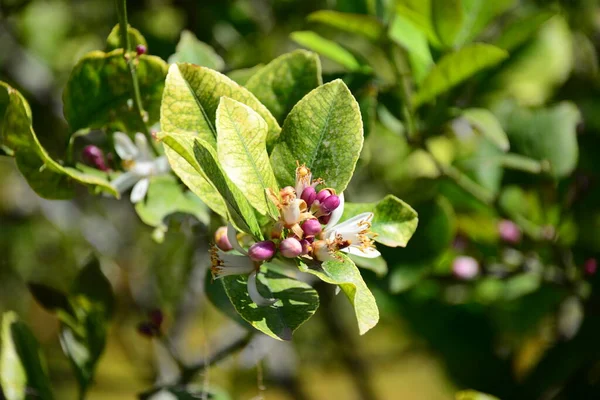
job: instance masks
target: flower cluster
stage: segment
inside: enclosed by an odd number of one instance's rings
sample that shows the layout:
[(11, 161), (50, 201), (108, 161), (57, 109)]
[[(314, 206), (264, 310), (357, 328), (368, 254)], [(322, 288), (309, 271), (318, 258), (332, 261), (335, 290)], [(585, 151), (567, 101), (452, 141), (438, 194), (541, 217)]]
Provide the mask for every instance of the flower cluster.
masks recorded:
[(279, 216), (270, 229), (270, 239), (253, 243), (246, 251), (238, 242), (237, 233), (231, 224), (228, 228), (222, 227), (216, 232), (215, 239), (216, 244), (211, 253), (213, 277), (218, 278), (230, 275), (249, 274), (248, 291), (252, 300), (259, 305), (271, 305), (277, 299), (267, 299), (261, 296), (256, 287), (256, 276), (261, 264), (274, 258), (293, 259), (304, 261), (323, 262), (340, 258), (338, 251), (368, 258), (378, 257), (380, 254), (375, 247), (373, 239), (376, 235), (370, 230), (373, 213), (368, 212), (358, 215), (338, 224), (344, 211), (344, 193), (337, 195), (334, 189), (328, 188), (316, 189), (325, 183), (320, 179), (312, 180), (312, 174), (305, 165), (297, 165), (295, 186), (284, 187), (279, 193), (269, 190), (269, 197), (279, 210)]

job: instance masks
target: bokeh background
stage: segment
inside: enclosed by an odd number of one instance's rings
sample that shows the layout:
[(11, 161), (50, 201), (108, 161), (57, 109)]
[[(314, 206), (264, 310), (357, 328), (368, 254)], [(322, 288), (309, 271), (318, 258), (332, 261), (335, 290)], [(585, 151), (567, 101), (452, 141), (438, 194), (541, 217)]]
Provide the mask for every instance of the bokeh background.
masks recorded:
[[(488, 166), (485, 150), (461, 161), (463, 168), (499, 194), (499, 199), (528, 217), (522, 222), (551, 233), (551, 239), (535, 240), (526, 236), (512, 244), (502, 238), (498, 223), (507, 217), (493, 208), (475, 204), (451, 182), (440, 178), (393, 128), (396, 118), (380, 110), (372, 124), (349, 194), (356, 200), (372, 201), (391, 191), (419, 210), (420, 226), (406, 249), (383, 250), (387, 265), (361, 271), (376, 296), (382, 315), (378, 327), (359, 338), (351, 308), (342, 296), (333, 296), (295, 335), (292, 343), (281, 343), (264, 337), (256, 338), (247, 349), (199, 375), (199, 381), (224, 390), (233, 399), (267, 398), (272, 399), (453, 399), (458, 389), (473, 388), (506, 399), (593, 399), (600, 394), (600, 327), (593, 262), (600, 249), (600, 189), (598, 185), (600, 140), (598, 58), (600, 43), (600, 7), (596, 0), (520, 0), (494, 19), (481, 35), (491, 41), (503, 35), (520, 17), (548, 14), (546, 19), (524, 19), (509, 61), (447, 99), (447, 107), (497, 104), (508, 98), (521, 109), (548, 107), (566, 99), (577, 106), (582, 116), (577, 125), (578, 168), (559, 180)], [(129, 399), (174, 371), (161, 346), (137, 333), (136, 327), (148, 310), (159, 307), (165, 312), (170, 333), (187, 361), (200, 359), (243, 334), (242, 328), (219, 312), (204, 296), (207, 249), (213, 230), (186, 216), (172, 216), (164, 243), (155, 243), (152, 229), (141, 222), (129, 202), (90, 196), (85, 189), (72, 201), (47, 201), (36, 196), (16, 169), (13, 159), (0, 159), (0, 312), (15, 310), (28, 322), (43, 347), (57, 399), (76, 398), (76, 381), (58, 343), (56, 318), (37, 305), (27, 290), (26, 282), (40, 282), (66, 291), (90, 250), (100, 255), (104, 272), (111, 281), (117, 297), (117, 311), (89, 399)], [(32, 106), (34, 128), (47, 150), (61, 158), (69, 132), (62, 114), (62, 92), (74, 63), (87, 52), (102, 48), (117, 19), (113, 2), (105, 0), (0, 0), (0, 78), (21, 91)], [(367, 0), (132, 0), (128, 2), (130, 23), (146, 37), (150, 53), (168, 60), (185, 29), (213, 47), (225, 61), (226, 71), (268, 63), (272, 58), (299, 47), (288, 36), (293, 31), (320, 28), (306, 21), (307, 14), (322, 9), (375, 15), (379, 2)], [(480, 278), (466, 282), (452, 272), (453, 261), (459, 254), (474, 257), (485, 270)], [(337, 65), (323, 58), (324, 79), (345, 78), (357, 97), (363, 95), (367, 78), (346, 73)], [(352, 39), (325, 29), (320, 32), (352, 47)], [(451, 149), (441, 141), (437, 151), (450, 154), (469, 146), (463, 142)], [(552, 127), (538, 128), (541, 136)]]

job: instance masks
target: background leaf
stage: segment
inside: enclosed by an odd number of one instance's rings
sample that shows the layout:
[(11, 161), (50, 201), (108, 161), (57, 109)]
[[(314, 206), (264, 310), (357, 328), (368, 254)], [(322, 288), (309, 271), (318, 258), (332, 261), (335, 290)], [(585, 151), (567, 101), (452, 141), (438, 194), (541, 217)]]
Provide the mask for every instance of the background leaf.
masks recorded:
[(2, 390), (7, 400), (23, 400), (31, 398), (46, 400), (51, 400), (53, 397), (49, 380), (46, 371), (45, 363), (37, 341), (27, 326), (19, 320), (15, 312), (7, 312), (3, 314), (2, 325), (2, 344), (0, 358), (0, 382), (2, 386)]
[(347, 32), (363, 36), (373, 41), (379, 40), (384, 32), (384, 28), (382, 23), (374, 17), (367, 15), (347, 13), (330, 10), (322, 10), (311, 13), (306, 19), (310, 22), (318, 22), (341, 30)]
[[(130, 106), (131, 98), (131, 88), (129, 68), (123, 54), (122, 48), (107, 53), (96, 51), (88, 53), (75, 65), (63, 94), (64, 113), (72, 132), (86, 128), (103, 128), (109, 125), (112, 129), (132, 133), (146, 130), (142, 124), (135, 108)], [(136, 57), (136, 71), (143, 105), (148, 115), (147, 125), (152, 125), (159, 120), (159, 111), (167, 68), (167, 64), (159, 57), (146, 55)]]
[(335, 42), (325, 38), (312, 31), (298, 31), (290, 34), (291, 39), (300, 45), (318, 53), (327, 58), (339, 64), (348, 70), (356, 72), (358, 71), (365, 70), (365, 68), (351, 52)]
[(376, 241), (390, 247), (405, 247), (417, 228), (418, 222), (418, 216), (414, 209), (406, 203), (391, 194), (380, 201), (375, 203), (345, 203), (344, 212), (340, 221), (344, 221), (364, 212), (374, 212), (371, 230), (379, 236), (374, 237)]
[(291, 340), (293, 332), (302, 324), (314, 314), (319, 304), (317, 292), (305, 283), (267, 269), (265, 273), (257, 274), (257, 282), (259, 290), (264, 297), (273, 297), (279, 299), (275, 304), (267, 307), (257, 306), (249, 297), (247, 289), (247, 276), (228, 276), (223, 278), (223, 284), (227, 294), (238, 313), (255, 328), (272, 337), (279, 340)]
[[(106, 41), (106, 51), (109, 52), (113, 50), (122, 48), (121, 42), (120, 29), (120, 24), (116, 24), (113, 28), (109, 34)], [(129, 38), (132, 48), (136, 48), (137, 45), (142, 45), (147, 47), (147, 43), (145, 38), (140, 32), (140, 31), (128, 25), (128, 30)]]
[(465, 17), (462, 2), (461, 0), (432, 0), (432, 24), (437, 34), (437, 36), (444, 45), (451, 48), (457, 44), (457, 39), (461, 32), (463, 21)]
[(219, 71), (223, 70), (225, 66), (225, 62), (216, 52), (211, 46), (197, 39), (193, 32), (186, 30), (181, 32), (180, 39), (176, 47), (176, 51), (168, 60), (169, 63), (184, 62), (206, 67)]
[(277, 178), (281, 186), (294, 185), (296, 161), (310, 168), (314, 178), (321, 178), (325, 180), (325, 184), (341, 193), (345, 189), (353, 174), (355, 166), (363, 144), (363, 128), (358, 104), (344, 83), (339, 79), (319, 87), (308, 94), (292, 109), (283, 126), (280, 142), (276, 145), (271, 156), (271, 161)]
[(303, 50), (297, 50), (289, 53), (282, 55), (254, 73), (248, 80), (245, 85), (257, 98), (263, 104), (267, 107), (280, 124), (284, 123), (285, 118), (296, 103), (309, 92), (322, 84), (320, 60), (316, 54)]
[(497, 118), (491, 111), (481, 108), (473, 108), (462, 111), (462, 116), (481, 134), (503, 151), (508, 151), (510, 147), (508, 137)]
[(217, 153), (220, 164), (231, 181), (235, 184), (251, 205), (264, 215), (268, 213), (273, 216), (278, 216), (278, 211), (267, 196), (267, 189), (278, 191), (277, 183), (267, 153), (266, 141), (268, 132), (268, 128), (264, 119), (248, 106), (227, 97), (222, 97), (217, 112), (216, 122), (217, 130)]
[(339, 286), (350, 301), (354, 309), (358, 321), (359, 333), (363, 335), (377, 324), (379, 320), (379, 313), (375, 299), (367, 286), (363, 280), (357, 267), (345, 254), (339, 252), (335, 255), (341, 259), (339, 260), (326, 261), (319, 266), (317, 265), (311, 266), (301, 263), (299, 267), (301, 271), (315, 275), (325, 282)]
[(464, 47), (457, 51), (444, 56), (425, 78), (420, 89), (417, 94), (415, 100), (415, 104), (422, 104), (430, 101), (439, 95), (449, 90), (475, 74), (485, 69), (496, 65), (508, 57), (508, 53), (501, 49), (491, 45), (480, 43), (476, 43)]

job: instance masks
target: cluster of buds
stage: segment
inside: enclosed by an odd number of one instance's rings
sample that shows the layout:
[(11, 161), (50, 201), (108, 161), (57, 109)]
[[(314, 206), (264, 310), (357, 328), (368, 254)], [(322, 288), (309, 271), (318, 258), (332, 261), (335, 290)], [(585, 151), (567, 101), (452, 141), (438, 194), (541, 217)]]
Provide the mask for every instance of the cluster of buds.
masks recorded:
[(213, 277), (218, 278), (229, 275), (249, 274), (248, 291), (253, 301), (259, 305), (269, 305), (276, 299), (265, 299), (258, 292), (254, 282), (261, 264), (277, 257), (284, 259), (303, 259), (307, 261), (322, 262), (339, 258), (338, 251), (342, 251), (359, 256), (370, 258), (378, 257), (380, 253), (375, 248), (373, 239), (376, 235), (370, 230), (373, 213), (363, 213), (338, 224), (344, 209), (344, 194), (338, 195), (334, 189), (326, 188), (317, 191), (316, 188), (324, 183), (321, 179), (312, 180), (312, 174), (306, 166), (298, 165), (296, 172), (296, 187), (286, 186), (277, 193), (271, 190), (268, 194), (271, 200), (277, 207), (279, 214), (278, 219), (272, 225), (268, 239), (256, 242), (246, 250), (239, 244), (236, 231), (232, 226), (219, 228), (215, 235), (215, 243), (211, 255)]

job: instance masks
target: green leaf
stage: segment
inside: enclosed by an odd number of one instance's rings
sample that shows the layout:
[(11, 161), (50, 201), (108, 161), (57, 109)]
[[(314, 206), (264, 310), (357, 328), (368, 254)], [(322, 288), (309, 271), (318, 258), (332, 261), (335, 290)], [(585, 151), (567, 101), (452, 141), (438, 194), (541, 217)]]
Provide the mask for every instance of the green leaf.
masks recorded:
[(162, 225), (165, 218), (170, 215), (176, 213), (185, 213), (193, 215), (201, 222), (208, 225), (209, 217), (207, 207), (197, 196), (190, 192), (183, 190), (174, 177), (168, 175), (164, 176), (158, 176), (151, 178), (149, 189), (145, 200), (136, 204), (135, 208), (142, 221), (148, 225), (156, 227)]
[[(87, 54), (75, 65), (63, 94), (64, 114), (70, 126), (72, 132), (86, 128), (102, 128), (109, 126), (113, 129), (132, 133), (146, 130), (135, 108), (131, 106), (132, 95), (130, 71), (121, 48), (107, 53), (96, 51)], [(167, 69), (167, 65), (160, 57), (145, 55), (136, 57), (136, 74), (138, 79), (142, 103), (147, 113), (147, 124), (152, 125), (158, 121), (161, 101)]]
[(215, 151), (209, 144), (196, 138), (194, 145), (194, 154), (199, 164), (209, 180), (221, 195), (225, 202), (231, 221), (238, 229), (251, 234), (256, 238), (262, 239), (262, 233), (252, 207), (248, 201), (237, 187), (231, 181), (225, 174), (222, 168), (217, 161), (218, 157)]
[(268, 141), (274, 141), (279, 135), (281, 129), (276, 120), (265, 106), (260, 103), (253, 94), (224, 75), (214, 70), (185, 63), (171, 64), (167, 77), (161, 110), (161, 129), (166, 132), (173, 133), (195, 132), (199, 138), (215, 147), (216, 139), (215, 121), (217, 108), (221, 97), (225, 96), (240, 102), (248, 106), (258, 113), (266, 122), (269, 129)]
[(432, 0), (432, 16), (433, 26), (437, 34), (437, 36), (444, 45), (451, 48), (455, 46), (462, 27), (463, 21), (465, 17), (461, 0)]
[(259, 290), (264, 297), (273, 297), (279, 300), (271, 306), (258, 306), (249, 297), (247, 286), (247, 276), (240, 275), (236, 276), (227, 276), (223, 278), (223, 284), (230, 300), (238, 313), (248, 322), (258, 330), (278, 340), (291, 340), (294, 331), (314, 314), (319, 304), (318, 293), (306, 283), (296, 280), (268, 269), (263, 273), (258, 274), (257, 281)]
[(227, 209), (224, 201), (220, 194), (207, 178), (195, 157), (193, 152), (194, 140), (199, 137), (195, 132), (171, 133), (160, 132), (159, 137), (165, 146), (165, 153), (172, 169), (185, 185), (207, 205), (212, 210), (223, 217), (227, 217)]
[(538, 160), (547, 160), (550, 164), (552, 175), (558, 178), (569, 175), (577, 165), (579, 151), (577, 143), (576, 128), (581, 119), (580, 113), (577, 107), (569, 102), (562, 102), (552, 107), (544, 109), (529, 110), (521, 108), (515, 108), (510, 112), (502, 117), (507, 132), (515, 151)]
[(432, 0), (400, 0), (397, 2), (396, 11), (397, 15), (404, 17), (412, 23), (427, 36), (429, 42), (436, 47), (442, 47), (433, 24), (432, 11)]
[(258, 64), (248, 68), (243, 68), (230, 71), (226, 74), (228, 77), (240, 85), (245, 86), (247, 82), (252, 76), (263, 68), (265, 64)]
[(211, 46), (197, 39), (193, 33), (185, 29), (181, 34), (180, 40), (176, 47), (176, 51), (168, 60), (169, 63), (184, 62), (206, 67), (219, 71), (223, 70), (225, 66), (225, 62), (215, 51)]
[(379, 40), (384, 32), (383, 24), (376, 18), (368, 15), (347, 13), (340, 12), (332, 10), (321, 10), (312, 13), (306, 18), (310, 22), (316, 22), (324, 24), (346, 32), (357, 34), (365, 37), (373, 41)]
[(75, 193), (75, 182), (90, 186), (98, 191), (103, 190), (119, 198), (119, 194), (107, 180), (92, 176), (70, 167), (64, 167), (50, 157), (39, 141), (32, 127), (32, 118), (29, 105), (19, 92), (3, 82), (0, 82), (0, 144), (14, 155), (19, 169), (34, 191), (42, 197), (52, 199), (65, 199), (73, 197)]
[(510, 147), (508, 137), (495, 115), (487, 109), (479, 108), (471, 108), (463, 111), (462, 115), (476, 130), (478, 132), (503, 151), (508, 151)]
[(247, 81), (245, 85), (257, 98), (263, 104), (268, 108), (279, 123), (283, 123), (285, 118), (296, 103), (309, 92), (322, 84), (320, 60), (316, 54), (303, 50), (297, 50), (280, 56), (253, 74)]
[(231, 181), (235, 184), (251, 205), (264, 215), (268, 213), (273, 216), (278, 216), (277, 209), (267, 196), (267, 189), (272, 189), (276, 194), (279, 189), (267, 153), (266, 143), (268, 128), (264, 119), (248, 106), (227, 97), (222, 97), (217, 112), (216, 122), (217, 132), (217, 152), (219, 163)]
[(311, 31), (298, 31), (290, 34), (291, 39), (300, 45), (318, 53), (327, 58), (339, 64), (348, 70), (354, 72), (366, 71), (369, 69), (362, 65), (352, 53), (333, 41), (327, 39)]
[(374, 297), (363, 280), (357, 267), (345, 254), (338, 253), (339, 260), (326, 261), (320, 265), (308, 265), (300, 263), (299, 267), (301, 271), (315, 275), (325, 282), (339, 286), (350, 301), (354, 309), (358, 321), (359, 333), (363, 335), (377, 324), (379, 320), (379, 311)]
[(465, 390), (457, 393), (456, 394), (456, 400), (499, 400), (497, 397), (479, 392), (472, 390)]
[(351, 178), (363, 144), (363, 127), (358, 104), (344, 83), (339, 79), (321, 86), (312, 91), (296, 104), (285, 121), (279, 143), (275, 147), (271, 156), (271, 161), (280, 186), (294, 185), (296, 162), (304, 164), (311, 169), (313, 177), (324, 179), (326, 185), (341, 193), (346, 187)]
[(348, 256), (352, 262), (353, 262), (360, 268), (366, 269), (371, 271), (375, 273), (378, 277), (382, 277), (386, 275), (388, 271), (388, 266), (386, 260), (382, 257), (369, 258), (348, 254)]
[(409, 19), (399, 13), (393, 20), (389, 28), (388, 34), (390, 39), (402, 47), (407, 51), (408, 57), (416, 84), (420, 84), (427, 74), (430, 69), (434, 64), (426, 35)]
[[(120, 29), (120, 24), (116, 24), (113, 28), (107, 38), (106, 51), (109, 52), (113, 50), (122, 48), (121, 42)], [(140, 31), (128, 25), (128, 32), (129, 38), (132, 48), (134, 48), (138, 45), (148, 46), (146, 40)]]
[(229, 299), (224, 288), (223, 280), (214, 280), (210, 269), (208, 269), (204, 280), (204, 290), (207, 297), (215, 308), (228, 317), (242, 326), (248, 329), (253, 329), (252, 326), (237, 313), (232, 303)]
[(415, 99), (415, 104), (419, 105), (430, 101), (439, 95), (449, 90), (481, 71), (496, 65), (508, 57), (508, 53), (505, 51), (492, 45), (480, 43), (476, 43), (464, 47), (457, 51), (446, 55), (442, 58), (436, 66), (432, 69), (424, 80), (420, 89)]
[(375, 239), (378, 242), (390, 247), (405, 247), (417, 228), (418, 222), (418, 216), (415, 210), (406, 203), (391, 194), (380, 201), (375, 203), (345, 203), (344, 212), (340, 221), (344, 221), (365, 212), (373, 212), (374, 216), (372, 223), (371, 230), (378, 235)]
[(80, 387), (82, 396), (92, 382), (97, 363), (105, 347), (108, 323), (114, 311), (115, 301), (110, 283), (101, 271), (98, 259), (93, 257), (83, 268), (79, 273), (69, 293), (70, 302), (75, 310), (75, 319), (65, 318), (65, 314), (58, 314), (61, 321), (60, 341), (63, 350), (69, 359), (73, 368)]
[(2, 323), (0, 365), (0, 382), (3, 393), (7, 400), (22, 400), (33, 398), (44, 400), (49, 400), (53, 398), (50, 382), (47, 375), (45, 363), (39, 346), (34, 336), (26, 325), (20, 321), (15, 312), (5, 312), (3, 316)]
[(510, 51), (514, 50), (530, 39), (531, 39), (533, 35), (539, 31), (540, 27), (552, 17), (556, 13), (545, 10), (543, 11), (537, 11), (524, 16), (513, 22), (503, 29), (501, 34), (494, 43), (497, 47)]
[(28, 283), (28, 287), (30, 292), (36, 301), (45, 309), (50, 312), (64, 311), (71, 315), (75, 314), (69, 302), (68, 296), (65, 293), (46, 285), (38, 283)]
[(495, 1), (481, 0), (462, 0), (462, 7), (464, 11), (464, 17), (460, 33), (457, 38), (456, 43), (461, 45), (477, 36), (494, 18), (515, 6), (517, 0), (499, 0)]

